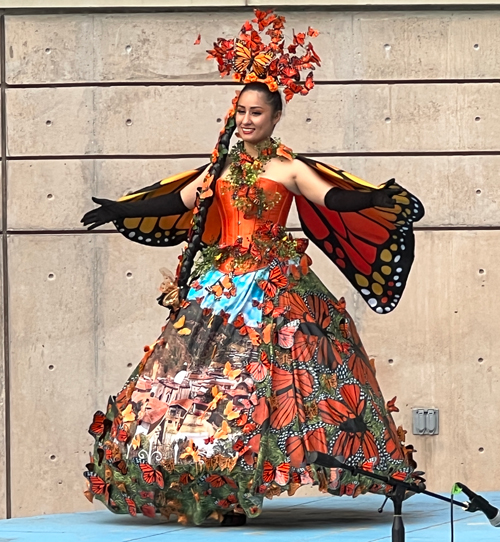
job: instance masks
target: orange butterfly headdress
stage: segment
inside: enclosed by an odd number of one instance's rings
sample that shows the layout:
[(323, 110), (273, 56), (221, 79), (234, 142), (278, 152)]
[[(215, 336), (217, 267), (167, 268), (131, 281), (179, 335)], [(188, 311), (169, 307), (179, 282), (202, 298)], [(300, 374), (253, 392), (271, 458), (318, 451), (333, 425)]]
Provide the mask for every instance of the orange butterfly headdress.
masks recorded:
[[(279, 86), (284, 87), (285, 98), (288, 103), (295, 94), (307, 95), (314, 86), (313, 73), (315, 66), (320, 66), (320, 59), (310, 42), (306, 42), (306, 36), (313, 37), (318, 36), (318, 31), (309, 27), (307, 32), (297, 33), (293, 32), (293, 40), (291, 44), (285, 45), (284, 29), (285, 17), (274, 14), (272, 9), (267, 11), (262, 11), (255, 9), (256, 17), (251, 21), (246, 21), (242, 27), (238, 38), (234, 39), (217, 38), (213, 49), (207, 51), (209, 54), (208, 59), (216, 59), (221, 77), (225, 77), (232, 72), (234, 81), (246, 83), (259, 82), (265, 83), (272, 92), (277, 91)], [(300, 73), (304, 70), (310, 70), (303, 83), (301, 82)]]

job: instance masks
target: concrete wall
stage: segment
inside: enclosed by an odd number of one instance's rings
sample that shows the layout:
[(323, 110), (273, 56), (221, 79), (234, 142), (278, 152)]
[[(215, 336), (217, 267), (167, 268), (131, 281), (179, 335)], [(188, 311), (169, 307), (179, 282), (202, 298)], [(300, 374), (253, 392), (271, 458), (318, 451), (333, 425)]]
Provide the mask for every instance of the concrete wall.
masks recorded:
[[(0, 430), (0, 515), (20, 516), (91, 509), (82, 494), (85, 484), (81, 473), (93, 441), (86, 432), (93, 410), (105, 407), (107, 396), (118, 391), (141, 356), (142, 347), (156, 338), (167, 312), (155, 304), (161, 266), (175, 267), (178, 249), (157, 250), (132, 244), (115, 233), (82, 231), (78, 218), (91, 207), (90, 196), (114, 197), (207, 160), (235, 87), (220, 83), (215, 66), (205, 61), (205, 51), (218, 35), (234, 36), (246, 14), (227, 12), (77, 14), (7, 14), (5, 18), (6, 128), (3, 233), (8, 305), (4, 306), (5, 328), (10, 337), (5, 360), (10, 370), (10, 402), (5, 406), (3, 381), (0, 376), (0, 424), (7, 412), (11, 427), (7, 443), (12, 457), (6, 462), (6, 443)], [(441, 434), (433, 437), (407, 436), (417, 447), (419, 467), (428, 472), (429, 489), (447, 491), (458, 479), (480, 490), (498, 489), (500, 469), (494, 455), (498, 440), (494, 429), (500, 406), (498, 309), (500, 290), (500, 213), (500, 145), (500, 11), (444, 11), (310, 11), (306, 22), (321, 32), (315, 43), (324, 65), (317, 73), (318, 85), (308, 97), (293, 99), (277, 134), (298, 152), (326, 154), (324, 159), (377, 184), (393, 176), (422, 198), (428, 211), (416, 235), (416, 261), (404, 298), (395, 312), (381, 317), (371, 312), (337, 271), (317, 250), (311, 249), (315, 271), (338, 297), (344, 295), (370, 355), (376, 359), (379, 380), (387, 400), (397, 394), (400, 413), (394, 416), (411, 434), (411, 407), (439, 407), (441, 414)], [(289, 28), (303, 28), (304, 13), (286, 11)], [(6, 495), (6, 468), (10, 469), (12, 486)], [(192, 43), (200, 32), (203, 42), (196, 48)], [(298, 227), (296, 215), (292, 215), (289, 226)]]

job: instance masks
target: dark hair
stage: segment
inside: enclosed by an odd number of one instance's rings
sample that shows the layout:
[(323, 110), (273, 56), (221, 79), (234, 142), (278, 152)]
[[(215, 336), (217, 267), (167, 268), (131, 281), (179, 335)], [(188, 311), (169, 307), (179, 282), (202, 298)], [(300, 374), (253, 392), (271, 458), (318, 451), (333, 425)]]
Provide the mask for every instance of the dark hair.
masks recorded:
[(278, 91), (272, 92), (265, 83), (257, 82), (253, 82), (245, 85), (240, 93), (239, 98), (248, 90), (252, 90), (257, 91), (264, 94), (266, 101), (271, 107), (274, 114), (283, 110), (283, 105), (281, 96)]
[[(196, 203), (198, 210), (193, 219), (193, 225), (189, 234), (187, 246), (183, 253), (178, 278), (179, 295), (181, 300), (186, 298), (189, 289), (188, 284), (196, 254), (200, 250), (202, 243), (202, 237), (208, 213), (209, 208), (212, 203), (214, 196), (200, 200), (198, 195)], [(228, 152), (230, 140), (235, 129), (235, 123), (234, 116), (228, 116), (224, 129), (221, 133), (215, 148), (218, 152), (217, 160), (210, 166), (207, 176), (214, 176), (210, 187), (214, 193), (215, 184), (222, 172)]]
[[(194, 222), (189, 235), (187, 246), (183, 253), (179, 272), (178, 281), (180, 300), (185, 299), (189, 290), (188, 281), (190, 277), (196, 254), (200, 249), (202, 245), (202, 237), (205, 226), (209, 208), (213, 201), (213, 194), (210, 198), (205, 198), (201, 201), (197, 200), (198, 212), (194, 217)], [(208, 176), (214, 176), (210, 187), (214, 193), (215, 184), (221, 175), (229, 149), (229, 144), (236, 126), (234, 116), (228, 116), (224, 130), (220, 135), (216, 147), (218, 154), (217, 161), (211, 165), (208, 172)], [(282, 111), (283, 107), (282, 100), (279, 92), (271, 92), (265, 83), (253, 82), (245, 85), (240, 93), (239, 98), (246, 90), (255, 90), (264, 94), (267, 102), (272, 108), (274, 114)]]

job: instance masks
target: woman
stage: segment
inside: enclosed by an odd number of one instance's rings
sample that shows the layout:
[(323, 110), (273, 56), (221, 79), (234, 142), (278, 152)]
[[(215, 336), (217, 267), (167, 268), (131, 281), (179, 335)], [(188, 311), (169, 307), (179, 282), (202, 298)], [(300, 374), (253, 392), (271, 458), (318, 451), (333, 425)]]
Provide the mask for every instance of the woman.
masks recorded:
[[(341, 470), (308, 466), (306, 452), (317, 451), (343, 457), (345, 462), (407, 479), (413, 471), (378, 386), (373, 369), (342, 299), (337, 301), (310, 269), (306, 239), (294, 239), (285, 232), (286, 219), (294, 196), (305, 233), (331, 258), (377, 312), (390, 312), (398, 303), (413, 257), (411, 223), (424, 214), (420, 202), (391, 181), (378, 189), (337, 169), (299, 157), (271, 137), (283, 110), (275, 79), (251, 77), (235, 101), (213, 154), (212, 165), (176, 176), (116, 202), (94, 199), (102, 206), (86, 214), (82, 220), (91, 229), (113, 219), (121, 234), (145, 244), (169, 245), (188, 239), (175, 281), (166, 278), (160, 302), (171, 309), (170, 319), (118, 396), (109, 402), (106, 414), (97, 411), (89, 431), (96, 439), (95, 454), (85, 474), (89, 482), (88, 497), (96, 496), (115, 512), (173, 515), (180, 521), (199, 524), (211, 516), (226, 525), (240, 525), (261, 512), (262, 501), (286, 491), (292, 496), (300, 485), (317, 484), (320, 490), (337, 495), (386, 491), (383, 486)], [(227, 155), (230, 137), (235, 128), (241, 141)]]

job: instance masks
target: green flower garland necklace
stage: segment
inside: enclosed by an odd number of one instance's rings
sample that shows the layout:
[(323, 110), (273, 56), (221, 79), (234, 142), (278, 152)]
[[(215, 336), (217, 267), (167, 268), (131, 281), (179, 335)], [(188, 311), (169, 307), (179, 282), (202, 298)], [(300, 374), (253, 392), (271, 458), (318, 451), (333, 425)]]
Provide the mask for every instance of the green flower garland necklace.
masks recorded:
[(277, 192), (270, 197), (270, 193), (266, 194), (263, 188), (255, 186), (261, 175), (264, 167), (272, 158), (280, 156), (291, 160), (296, 156), (276, 138), (270, 138), (259, 143), (255, 146), (258, 153), (257, 158), (250, 156), (245, 150), (243, 141), (239, 141), (230, 151), (229, 158), (231, 162), (226, 180), (233, 192), (232, 199), (235, 207), (249, 216), (255, 214), (260, 218), (264, 211), (271, 209), (280, 201), (281, 195)]

